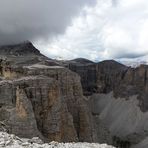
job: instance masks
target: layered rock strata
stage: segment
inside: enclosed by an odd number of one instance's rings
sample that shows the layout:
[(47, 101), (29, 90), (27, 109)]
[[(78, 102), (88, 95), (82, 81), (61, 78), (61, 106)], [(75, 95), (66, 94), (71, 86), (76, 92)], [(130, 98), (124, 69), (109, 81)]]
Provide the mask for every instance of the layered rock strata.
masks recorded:
[[(80, 77), (75, 73), (61, 66), (53, 60), (49, 59), (45, 57), (35, 50), (32, 44), (27, 42), (20, 45), (13, 46), (1, 47), (0, 49), (8, 49), (6, 50), (0, 50), (3, 56), (8, 55), (6, 59), (2, 59), (0, 63), (0, 74), (1, 78), (0, 83), (0, 106), (1, 114), (0, 121), (4, 122), (7, 126), (8, 131), (22, 137), (26, 137), (39, 136), (44, 140), (51, 141), (61, 141), (65, 142), (74, 141), (85, 141), (90, 142), (95, 141), (96, 136), (93, 129), (94, 125), (92, 121), (90, 110), (88, 106), (86, 98), (84, 97), (80, 81)], [(13, 54), (14, 53), (21, 52), (21, 55)], [(40, 61), (34, 61), (37, 57)], [(23, 52), (27, 47), (27, 51)], [(29, 54), (29, 58), (25, 56)], [(33, 62), (30, 61), (31, 58)]]

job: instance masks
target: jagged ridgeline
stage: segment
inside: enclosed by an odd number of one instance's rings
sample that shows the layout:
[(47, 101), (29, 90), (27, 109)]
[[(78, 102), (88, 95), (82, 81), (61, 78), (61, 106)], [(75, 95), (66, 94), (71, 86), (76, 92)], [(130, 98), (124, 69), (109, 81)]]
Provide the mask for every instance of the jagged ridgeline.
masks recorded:
[[(92, 142), (107, 143), (122, 148), (145, 148), (148, 142), (147, 138), (148, 134), (148, 124), (147, 119), (148, 103), (147, 99), (148, 93), (148, 72), (147, 74), (148, 66), (142, 65), (136, 68), (128, 67), (112, 60), (95, 63), (86, 59), (77, 59), (69, 61), (59, 61), (50, 59), (43, 55), (29, 42), (25, 42), (20, 44), (15, 45), (1, 46), (0, 49), (0, 55), (1, 59), (0, 64), (0, 122), (4, 125), (7, 132), (15, 134), (21, 137), (31, 138), (37, 136), (46, 141), (71, 142)], [(0, 130), (4, 130), (2, 126)]]

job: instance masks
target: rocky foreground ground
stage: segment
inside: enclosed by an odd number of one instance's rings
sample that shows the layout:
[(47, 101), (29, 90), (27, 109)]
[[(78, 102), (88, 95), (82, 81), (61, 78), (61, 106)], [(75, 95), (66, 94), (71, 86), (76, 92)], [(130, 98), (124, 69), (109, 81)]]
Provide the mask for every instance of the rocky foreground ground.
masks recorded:
[(105, 144), (101, 144), (100, 146), (100, 144), (90, 143), (59, 143), (55, 142), (47, 143), (43, 143), (40, 139), (36, 137), (31, 139), (23, 139), (11, 134), (11, 135), (4, 132), (0, 132), (0, 147), (3, 148), (1, 147), (10, 148), (114, 148), (111, 146), (109, 146)]

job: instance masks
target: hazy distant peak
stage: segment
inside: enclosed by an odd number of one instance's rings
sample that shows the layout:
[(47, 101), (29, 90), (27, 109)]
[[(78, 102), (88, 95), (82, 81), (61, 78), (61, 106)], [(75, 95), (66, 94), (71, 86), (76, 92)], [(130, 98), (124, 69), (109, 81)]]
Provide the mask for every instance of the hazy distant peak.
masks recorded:
[(6, 45), (0, 46), (0, 54), (3, 55), (11, 55), (18, 56), (30, 54), (40, 55), (40, 51), (34, 47), (34, 45), (30, 42), (28, 41), (24, 41), (26, 42), (18, 43), (19, 44)]

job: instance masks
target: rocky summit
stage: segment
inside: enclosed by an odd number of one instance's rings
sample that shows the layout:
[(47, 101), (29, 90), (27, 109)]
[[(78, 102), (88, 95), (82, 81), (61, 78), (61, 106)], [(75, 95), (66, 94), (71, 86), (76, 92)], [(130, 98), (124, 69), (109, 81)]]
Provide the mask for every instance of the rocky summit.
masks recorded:
[(112, 60), (95, 63), (86, 59), (81, 58), (69, 61), (59, 61), (50, 59), (43, 55), (29, 41), (15, 45), (1, 46), (0, 49), (0, 130), (24, 138), (29, 138), (38, 137), (45, 142), (57, 141), (58, 142), (75, 142), (106, 143), (121, 148), (148, 148), (148, 103), (147, 99), (148, 93), (148, 66), (144, 65), (135, 68), (129, 67)]

